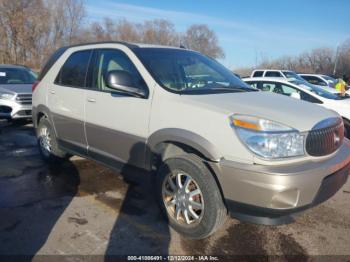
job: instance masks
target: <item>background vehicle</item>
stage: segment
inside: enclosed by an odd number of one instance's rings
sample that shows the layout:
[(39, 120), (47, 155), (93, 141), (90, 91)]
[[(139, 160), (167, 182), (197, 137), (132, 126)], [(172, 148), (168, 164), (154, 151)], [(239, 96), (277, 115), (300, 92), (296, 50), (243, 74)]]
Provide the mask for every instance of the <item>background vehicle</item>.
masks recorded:
[(306, 81), (293, 71), (287, 70), (281, 70), (263, 69), (256, 69), (258, 70), (254, 70), (251, 75), (251, 78), (260, 77), (266, 77), (285, 78), (292, 78), (297, 79), (301, 81)]
[(32, 86), (36, 79), (36, 74), (28, 68), (23, 66), (13, 65), (0, 65), (0, 118), (13, 119), (32, 119)]
[(335, 89), (328, 88), (326, 87), (322, 88), (302, 81), (291, 79), (261, 78), (251, 78), (249, 79), (244, 79), (244, 81), (253, 87), (263, 91), (267, 91), (284, 95), (300, 99), (306, 101), (314, 103), (335, 111), (340, 114), (343, 118), (345, 126), (345, 136), (350, 139), (350, 96), (347, 94), (344, 98), (338, 93), (331, 92)]
[(192, 238), (203, 238), (215, 232), (224, 222), (228, 211), (239, 219), (256, 223), (272, 224), (290, 222), (289, 215), (324, 201), (337, 192), (347, 179), (349, 171), (349, 144), (343, 137), (343, 122), (337, 113), (300, 101), (269, 93), (259, 92), (238, 79), (233, 73), (214, 60), (193, 51), (183, 49), (140, 44), (117, 43), (113, 42), (81, 45), (59, 49), (49, 60), (39, 77), (40, 82), (35, 89), (33, 99), (33, 120), (43, 158), (49, 161), (57, 161), (67, 159), (67, 153), (76, 154), (99, 161), (118, 170), (130, 167), (155, 173), (155, 187), (160, 205), (166, 215), (171, 226), (181, 233)]
[(323, 86), (327, 86), (333, 88), (335, 88), (334, 87), (336, 83), (336, 79), (326, 75), (316, 74), (297, 74), (300, 76), (305, 80), (310, 83), (314, 85)]

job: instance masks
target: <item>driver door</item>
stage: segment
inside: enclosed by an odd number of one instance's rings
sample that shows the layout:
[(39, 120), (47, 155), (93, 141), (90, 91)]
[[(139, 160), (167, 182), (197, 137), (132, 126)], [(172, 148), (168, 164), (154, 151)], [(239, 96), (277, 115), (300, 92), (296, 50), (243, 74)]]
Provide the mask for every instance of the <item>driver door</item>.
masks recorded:
[(94, 63), (92, 71), (91, 89), (86, 91), (86, 102), (85, 100), (86, 120), (85, 127), (88, 146), (88, 153), (95, 159), (115, 165), (127, 163), (139, 167), (144, 167), (145, 157), (145, 149), (146, 139), (148, 135), (148, 125), (151, 103), (151, 99), (135, 97), (124, 93), (121, 93), (107, 87), (105, 80), (107, 73), (113, 70), (122, 70), (126, 71), (132, 76), (139, 88), (143, 88), (148, 94), (148, 89), (145, 82), (132, 61), (124, 52), (118, 49), (98, 49), (94, 51)]

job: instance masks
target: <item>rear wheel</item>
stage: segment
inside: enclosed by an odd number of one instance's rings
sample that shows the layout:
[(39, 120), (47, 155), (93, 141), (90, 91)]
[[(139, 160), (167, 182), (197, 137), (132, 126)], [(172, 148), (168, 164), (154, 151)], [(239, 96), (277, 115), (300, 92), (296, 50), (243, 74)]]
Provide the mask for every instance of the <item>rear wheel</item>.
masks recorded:
[(40, 151), (41, 154), (44, 159), (45, 160), (49, 162), (54, 162), (61, 161), (68, 158), (68, 154), (58, 147), (58, 146), (55, 134), (51, 125), (47, 118), (44, 117), (40, 119), (37, 129), (37, 135), (38, 143)]
[(161, 206), (168, 219), (170, 225), (180, 233), (190, 238), (199, 239), (207, 237), (213, 233), (224, 223), (227, 216), (227, 211), (225, 207), (217, 184), (213, 176), (203, 163), (199, 157), (190, 154), (189, 156), (170, 158), (163, 163), (158, 172), (157, 179), (158, 194)]

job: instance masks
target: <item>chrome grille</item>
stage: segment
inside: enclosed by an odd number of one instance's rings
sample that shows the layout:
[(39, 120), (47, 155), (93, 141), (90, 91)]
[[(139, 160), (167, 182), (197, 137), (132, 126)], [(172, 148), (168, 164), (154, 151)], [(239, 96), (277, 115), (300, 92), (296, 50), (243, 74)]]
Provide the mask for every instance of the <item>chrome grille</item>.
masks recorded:
[(330, 126), (322, 128), (311, 130), (308, 134), (306, 140), (306, 150), (309, 155), (314, 156), (324, 156), (332, 153), (336, 151), (341, 145), (343, 141), (344, 137), (344, 127), (342, 119), (338, 119), (336, 123)]
[(32, 94), (18, 94), (16, 98), (16, 100), (19, 104), (26, 105), (31, 105), (32, 103)]

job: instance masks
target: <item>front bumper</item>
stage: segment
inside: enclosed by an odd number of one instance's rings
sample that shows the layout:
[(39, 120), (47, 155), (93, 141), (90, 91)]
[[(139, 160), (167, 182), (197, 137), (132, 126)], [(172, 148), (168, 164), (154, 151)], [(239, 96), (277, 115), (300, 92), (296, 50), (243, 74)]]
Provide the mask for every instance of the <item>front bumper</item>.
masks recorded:
[(6, 100), (0, 99), (0, 118), (11, 119), (28, 119), (32, 117), (32, 105), (25, 105), (21, 104), (14, 100)]
[(229, 210), (233, 216), (238, 215), (238, 219), (241, 214), (263, 218), (252, 222), (267, 224), (276, 224), (276, 222), (269, 222), (267, 218), (280, 218), (284, 216), (296, 213), (325, 201), (336, 193), (346, 182), (349, 174), (350, 166), (350, 147), (349, 140), (345, 140), (343, 144), (333, 156), (323, 161), (305, 162), (297, 164), (278, 166), (269, 166), (242, 164), (226, 160), (222, 160), (216, 167), (217, 176), (222, 188), (223, 194)]

